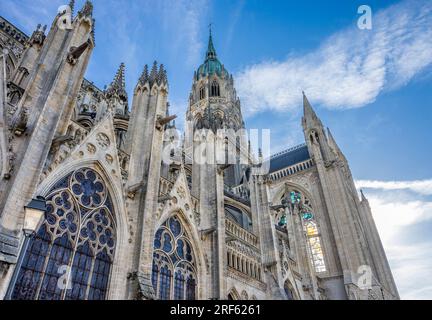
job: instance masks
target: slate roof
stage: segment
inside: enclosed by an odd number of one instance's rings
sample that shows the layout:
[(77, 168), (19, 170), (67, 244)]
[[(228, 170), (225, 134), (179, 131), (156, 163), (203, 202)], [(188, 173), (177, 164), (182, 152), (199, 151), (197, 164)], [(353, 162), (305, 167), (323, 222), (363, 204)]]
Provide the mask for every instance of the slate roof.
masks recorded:
[(292, 148), (272, 156), (270, 162), (270, 173), (272, 173), (293, 165), (310, 159), (310, 155), (306, 144), (302, 144), (302, 145)]

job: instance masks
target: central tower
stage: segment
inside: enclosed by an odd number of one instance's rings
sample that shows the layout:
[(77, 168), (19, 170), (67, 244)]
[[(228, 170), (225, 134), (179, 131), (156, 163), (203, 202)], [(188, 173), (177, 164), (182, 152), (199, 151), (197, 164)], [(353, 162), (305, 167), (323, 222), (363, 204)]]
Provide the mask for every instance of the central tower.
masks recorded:
[[(207, 50), (204, 61), (194, 73), (192, 88), (189, 99), (189, 106), (186, 114), (187, 118), (187, 122), (186, 135), (190, 138), (185, 140), (191, 141), (198, 130), (201, 131), (209, 130), (216, 135), (219, 130), (224, 130), (231, 133), (237, 141), (233, 141), (235, 153), (243, 156), (248, 157), (248, 150), (245, 146), (246, 140), (244, 132), (245, 126), (242, 115), (240, 101), (235, 90), (233, 76), (226, 70), (224, 65), (219, 60), (213, 42), (212, 32), (210, 31)], [(238, 160), (241, 156), (236, 156), (237, 160), (235, 165), (230, 166), (225, 177), (225, 183), (229, 186), (233, 186), (239, 184), (242, 177), (243, 169)], [(186, 150), (192, 150), (191, 145), (186, 142)], [(233, 165), (233, 160), (228, 162)]]
[[(187, 161), (191, 165), (192, 177), (192, 194), (200, 200), (201, 226), (203, 243), (209, 255), (209, 277), (208, 281), (212, 284), (208, 296), (217, 299), (226, 298), (226, 285), (227, 271), (225, 237), (224, 186), (234, 186), (240, 181), (242, 169), (239, 163), (240, 146), (244, 143), (243, 134), (244, 124), (241, 112), (240, 103), (235, 90), (232, 76), (218, 59), (210, 30), (207, 50), (204, 61), (194, 73), (192, 88), (189, 100), (189, 106), (186, 114), (187, 120), (185, 146)], [(243, 151), (247, 153), (247, 148)]]

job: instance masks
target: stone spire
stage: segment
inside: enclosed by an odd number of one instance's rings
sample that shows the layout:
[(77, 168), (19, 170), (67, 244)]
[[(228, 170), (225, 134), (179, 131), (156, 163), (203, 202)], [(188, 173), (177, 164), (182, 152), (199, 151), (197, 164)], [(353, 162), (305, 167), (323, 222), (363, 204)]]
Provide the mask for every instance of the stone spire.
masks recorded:
[(216, 50), (215, 50), (212, 37), (211, 26), (210, 27), (209, 35), (208, 48), (206, 54), (206, 59), (215, 59), (217, 57)]
[(157, 61), (154, 61), (149, 77), (149, 81), (151, 85), (157, 80), (158, 74)]
[(78, 15), (81, 16), (92, 16), (93, 12), (93, 5), (91, 1), (89, 0), (87, 0), (83, 8), (79, 11)]
[(112, 96), (113, 94), (117, 94), (121, 99), (126, 101), (127, 100), (127, 96), (125, 84), (125, 64), (121, 63), (117, 72), (113, 80), (108, 88), (106, 92), (108, 97)]
[(316, 114), (307, 97), (305, 93), (303, 91), (303, 109), (304, 113), (302, 121), (303, 128), (306, 129), (306, 128), (313, 129), (311, 128), (319, 129), (323, 131), (324, 131), (323, 126), (320, 119), (319, 118)]
[(148, 69), (148, 65), (146, 64), (144, 67), (143, 71), (139, 79), (139, 81), (142, 85), (143, 84), (148, 81), (149, 77)]
[(73, 18), (75, 4), (75, 0), (70, 0), (69, 5), (69, 6), (71, 10), (71, 15)]
[(318, 119), (318, 118), (309, 101), (304, 91), (302, 92), (303, 96), (303, 103), (304, 117), (307, 119), (314, 119), (314, 120)]
[(163, 64), (161, 64), (159, 70), (158, 77), (157, 82), (158, 80), (158, 84), (167, 84), (167, 73), (165, 69)]
[(149, 69), (148, 65), (145, 65), (142, 73), (139, 79), (139, 84), (144, 85), (147, 81), (149, 84), (151, 88), (155, 83), (159, 85), (163, 84), (167, 84), (167, 73), (165, 69), (163, 64), (161, 64), (158, 69), (158, 65), (157, 61), (154, 61), (152, 68), (149, 75)]
[(333, 149), (339, 155), (343, 157), (343, 153), (342, 152), (335, 140), (329, 128), (327, 128), (327, 133), (329, 144)]

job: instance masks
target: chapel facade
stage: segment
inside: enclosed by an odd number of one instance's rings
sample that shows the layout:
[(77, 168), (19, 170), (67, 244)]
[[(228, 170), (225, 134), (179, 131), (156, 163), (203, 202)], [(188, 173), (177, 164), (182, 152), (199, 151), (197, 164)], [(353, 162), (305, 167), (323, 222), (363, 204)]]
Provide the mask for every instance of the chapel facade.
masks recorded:
[[(125, 86), (125, 65), (121, 64), (110, 85), (102, 90), (83, 77), (95, 46), (93, 4), (89, 0), (73, 17), (70, 30), (59, 27), (61, 14), (56, 15), (50, 28), (38, 26), (30, 37), (0, 16), (0, 209), (0, 298), (15, 300), (85, 300), (121, 299), (204, 300), (301, 300), (366, 299), (383, 300), (400, 299), (366, 196), (356, 190), (347, 160), (330, 132), (324, 126), (304, 94), (302, 124), (306, 143), (266, 158), (254, 156), (247, 136), (233, 77), (218, 58), (211, 33), (204, 61), (194, 73), (186, 117), (185, 136), (175, 136), (174, 116), (169, 114), (167, 73), (163, 65), (146, 66), (137, 82), (130, 101)], [(33, 231), (26, 230), (27, 212), (32, 199), (42, 205), (43, 215)], [(223, 160), (234, 154), (232, 161), (201, 161), (203, 156), (207, 159), (220, 157), (222, 149)]]

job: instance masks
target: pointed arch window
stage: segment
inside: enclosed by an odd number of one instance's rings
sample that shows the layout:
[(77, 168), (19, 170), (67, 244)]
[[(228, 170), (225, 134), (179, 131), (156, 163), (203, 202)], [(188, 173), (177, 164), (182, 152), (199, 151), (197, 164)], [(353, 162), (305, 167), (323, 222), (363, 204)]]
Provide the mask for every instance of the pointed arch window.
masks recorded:
[(214, 97), (219, 97), (220, 95), (220, 88), (219, 83), (215, 80), (214, 80), (211, 85), (211, 95), (209, 96)]
[(154, 245), (152, 280), (152, 284), (157, 297), (162, 300), (169, 300), (173, 299), (178, 300), (196, 300), (197, 281), (195, 257), (189, 238), (180, 220), (176, 217), (172, 217), (164, 222), (155, 234)]
[(23, 255), (10, 289), (10, 298), (21, 300), (85, 300), (102, 300), (106, 298), (116, 242), (116, 229), (111, 198), (106, 186), (99, 174), (90, 168), (83, 168), (75, 171), (59, 181), (50, 191), (47, 197), (47, 210), (45, 219), (36, 234), (30, 241), (27, 251), (20, 253)]
[(200, 100), (205, 99), (205, 87), (203, 86), (201, 86), (199, 90), (199, 98)]
[[(309, 220), (305, 220), (304, 225), (311, 253), (311, 257), (312, 263), (317, 273), (321, 273), (326, 271), (326, 267), (324, 259), (324, 256), (321, 244), (321, 239), (316, 222), (309, 218)], [(311, 213), (307, 213), (308, 215)]]
[[(307, 240), (310, 259), (316, 273), (327, 272), (324, 255), (321, 242), (321, 236), (312, 208), (311, 201), (300, 192), (296, 190), (290, 190), (281, 197), (281, 202), (290, 205), (292, 210), (295, 208), (300, 215), (302, 223)], [(285, 213), (277, 215), (278, 227), (287, 227), (287, 218)]]

